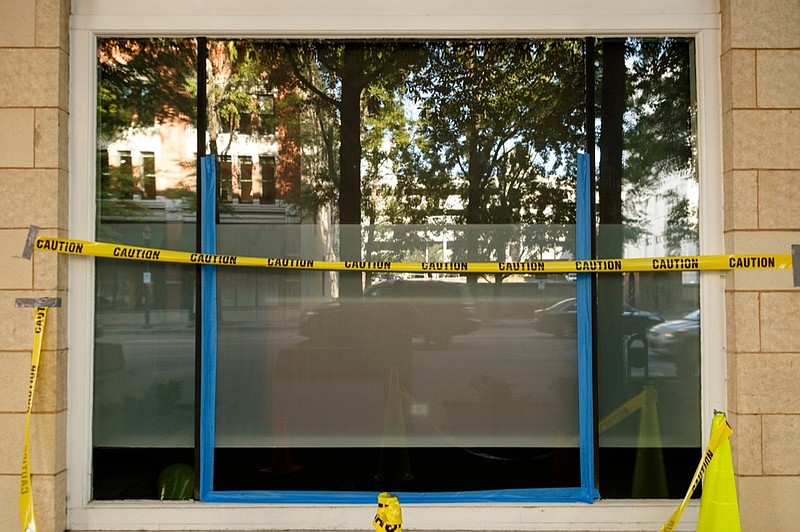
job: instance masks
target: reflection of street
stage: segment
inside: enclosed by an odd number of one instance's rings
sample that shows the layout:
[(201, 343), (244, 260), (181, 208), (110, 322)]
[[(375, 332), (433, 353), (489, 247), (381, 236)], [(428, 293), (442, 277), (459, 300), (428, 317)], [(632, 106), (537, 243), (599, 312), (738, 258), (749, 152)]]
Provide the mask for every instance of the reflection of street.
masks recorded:
[[(405, 344), (381, 331), (359, 332), (358, 324), (352, 324), (351, 341), (345, 345), (310, 341), (299, 334), (296, 324), (281, 327), (223, 326), (218, 334), (216, 435), (218, 446), (381, 446), (385, 432), (387, 395), (400, 393), (402, 412), (395, 413), (411, 446), (547, 446), (560, 444), (577, 436), (577, 346), (575, 338), (560, 338), (535, 331), (528, 319), (484, 319), (480, 329), (454, 338), (445, 346), (431, 345), (417, 338)], [(98, 351), (95, 390), (97, 444), (156, 445), (191, 444), (193, 435), (195, 342), (192, 328), (103, 331)], [(674, 361), (650, 355), (649, 378), (670, 380), (676, 373)], [(392, 368), (399, 372), (399, 391), (387, 385)], [(640, 383), (644, 369), (631, 368), (630, 383)], [(136, 423), (148, 412), (159, 412), (147, 426)]]

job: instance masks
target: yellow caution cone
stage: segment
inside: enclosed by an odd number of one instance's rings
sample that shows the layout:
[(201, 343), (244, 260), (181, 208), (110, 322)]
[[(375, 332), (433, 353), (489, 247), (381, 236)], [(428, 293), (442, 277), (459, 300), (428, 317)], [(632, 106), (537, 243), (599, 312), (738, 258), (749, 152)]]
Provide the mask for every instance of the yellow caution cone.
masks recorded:
[(398, 498), (394, 495), (390, 493), (384, 492), (378, 496), (378, 506), (376, 514), (373, 520), (373, 524), (376, 532), (402, 532), (402, 514)]
[[(741, 532), (741, 527), (729, 435), (721, 443), (712, 458), (708, 466), (703, 484), (697, 528), (697, 532)], [(721, 426), (727, 423), (725, 414), (717, 412), (712, 422), (712, 433)]]
[(645, 389), (645, 400), (641, 412), (641, 418), (632, 492), (632, 498), (668, 498), (668, 491), (662, 449), (662, 442), (660, 434), (660, 425), (656, 406), (657, 402), (656, 392), (653, 387), (649, 386)]

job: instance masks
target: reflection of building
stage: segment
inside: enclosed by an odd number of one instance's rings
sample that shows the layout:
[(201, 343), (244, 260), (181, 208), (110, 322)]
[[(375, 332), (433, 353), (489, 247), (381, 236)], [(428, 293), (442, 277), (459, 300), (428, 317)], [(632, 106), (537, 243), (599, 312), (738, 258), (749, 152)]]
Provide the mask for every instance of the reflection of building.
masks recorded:
[[(171, 118), (151, 126), (131, 126), (112, 139), (100, 142), (97, 157), (101, 191), (99, 235), (121, 243), (187, 251), (196, 249), (195, 214), (197, 132), (193, 124), (179, 118)], [(300, 166), (292, 130), (285, 126), (275, 127), (274, 103), (260, 105), (257, 118), (243, 111), (241, 128), (206, 135), (208, 143), (215, 143), (217, 155), (218, 223), (222, 234), (226, 225), (233, 224), (245, 231), (248, 225), (270, 225), (275, 230), (261, 230), (272, 235), (270, 239), (251, 236), (243, 249), (228, 249), (229, 253), (259, 256), (299, 256), (301, 232), (288, 228), (301, 222), (297, 210), (287, 201), (296, 197), (300, 181)], [(116, 263), (112, 268), (98, 270), (97, 295), (98, 307), (106, 311), (97, 319), (107, 324), (141, 321), (142, 310), (155, 324), (186, 323), (193, 314), (194, 286), (186, 267), (168, 264), (152, 264), (147, 283), (143, 282), (141, 265)], [(251, 271), (222, 274), (220, 303), (224, 315), (258, 322), (266, 308), (277, 304), (277, 299), (299, 302), (299, 274), (290, 271), (281, 280)], [(238, 235), (220, 235), (220, 247), (242, 241)], [(277, 96), (275, 91), (267, 95), (270, 102)], [(144, 239), (144, 227), (151, 236)], [(254, 247), (253, 243), (261, 241), (262, 247)]]
[[(686, 199), (695, 229), (697, 227), (698, 183), (690, 175), (689, 170), (667, 174), (659, 183), (659, 187), (632, 208), (637, 210), (639, 216), (648, 222), (647, 231), (634, 242), (626, 242), (624, 253), (624, 257), (659, 257), (671, 255), (696, 255), (700, 252), (697, 240), (681, 239), (679, 250), (671, 249), (668, 242), (669, 220), (676, 203)], [(632, 306), (659, 309), (668, 314), (682, 315), (689, 310), (699, 308), (699, 272), (663, 273), (650, 272), (648, 273), (629, 273), (625, 275), (624, 287), (626, 302)]]

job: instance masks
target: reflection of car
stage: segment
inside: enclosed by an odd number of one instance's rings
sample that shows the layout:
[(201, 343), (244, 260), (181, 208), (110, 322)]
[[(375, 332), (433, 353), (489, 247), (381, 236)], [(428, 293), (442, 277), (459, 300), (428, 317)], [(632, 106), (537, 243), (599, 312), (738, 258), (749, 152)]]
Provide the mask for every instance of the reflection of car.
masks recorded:
[[(544, 309), (535, 310), (535, 317), (534, 326), (539, 331), (563, 337), (574, 337), (577, 333), (577, 299), (570, 298), (558, 302)], [(637, 309), (628, 305), (623, 305), (622, 319), (623, 335), (629, 335), (643, 332), (664, 321), (658, 314)]]
[(477, 329), (480, 325), (475, 304), (467, 285), (463, 283), (429, 280), (393, 280), (369, 286), (362, 298), (352, 302), (334, 302), (306, 313), (300, 324), (300, 334), (313, 339), (338, 339), (350, 334), (366, 335), (385, 340), (402, 332), (412, 337), (423, 337), (428, 343), (445, 344), (454, 336), (468, 333)]
[(690, 359), (699, 352), (700, 309), (686, 315), (680, 319), (667, 321), (651, 328), (647, 334), (650, 351), (653, 354), (667, 356), (682, 356)]

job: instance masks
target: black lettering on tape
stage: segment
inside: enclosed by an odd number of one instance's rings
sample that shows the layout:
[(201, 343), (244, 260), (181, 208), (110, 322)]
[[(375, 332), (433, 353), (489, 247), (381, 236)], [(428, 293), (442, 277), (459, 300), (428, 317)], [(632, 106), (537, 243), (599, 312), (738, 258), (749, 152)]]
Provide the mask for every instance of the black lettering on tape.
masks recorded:
[(775, 257), (760, 257), (754, 256), (752, 257), (742, 256), (731, 257), (729, 261), (729, 266), (734, 269), (770, 268), (775, 268)]

